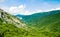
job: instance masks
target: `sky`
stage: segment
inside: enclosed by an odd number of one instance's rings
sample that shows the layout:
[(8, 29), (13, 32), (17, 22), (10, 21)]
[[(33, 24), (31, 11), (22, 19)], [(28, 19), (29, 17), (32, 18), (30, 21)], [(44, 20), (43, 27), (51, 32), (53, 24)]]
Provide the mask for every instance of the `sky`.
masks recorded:
[(60, 0), (0, 0), (0, 8), (11, 14), (15, 15), (19, 14), (24, 15), (30, 15), (35, 13), (44, 12), (55, 10), (60, 10)]

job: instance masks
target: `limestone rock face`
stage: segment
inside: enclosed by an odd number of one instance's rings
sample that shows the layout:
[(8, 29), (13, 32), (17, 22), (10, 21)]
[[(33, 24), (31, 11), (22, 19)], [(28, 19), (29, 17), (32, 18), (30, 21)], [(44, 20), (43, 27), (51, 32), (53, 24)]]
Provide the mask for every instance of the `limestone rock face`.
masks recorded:
[(23, 23), (22, 23), (20, 19), (15, 16), (10, 14), (6, 12), (1, 9), (0, 10), (0, 18), (2, 21), (2, 23), (12, 24), (20, 28), (23, 27), (27, 26)]

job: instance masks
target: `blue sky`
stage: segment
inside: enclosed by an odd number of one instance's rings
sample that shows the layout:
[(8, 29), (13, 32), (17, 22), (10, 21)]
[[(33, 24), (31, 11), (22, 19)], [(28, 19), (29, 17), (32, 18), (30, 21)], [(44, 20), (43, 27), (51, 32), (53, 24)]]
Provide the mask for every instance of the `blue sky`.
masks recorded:
[(16, 14), (29, 15), (34, 13), (43, 12), (47, 11), (60, 9), (60, 0), (0, 0), (0, 8), (1, 8), (8, 12), (12, 14)]

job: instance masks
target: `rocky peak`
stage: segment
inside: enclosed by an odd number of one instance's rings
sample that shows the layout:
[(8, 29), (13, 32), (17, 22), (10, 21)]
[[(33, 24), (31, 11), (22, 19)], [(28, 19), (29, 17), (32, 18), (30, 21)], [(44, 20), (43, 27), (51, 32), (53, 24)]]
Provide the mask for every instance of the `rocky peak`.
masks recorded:
[[(6, 12), (1, 9), (0, 10), (0, 20), (3, 20), (2, 21), (2, 23), (11, 24), (12, 24), (20, 28), (23, 27), (27, 26), (23, 23), (22, 23), (20, 19), (15, 16), (10, 14)], [(1, 21), (0, 21), (0, 22), (1, 22)]]
[(4, 16), (3, 10), (1, 8), (0, 10), (0, 18), (3, 18)]

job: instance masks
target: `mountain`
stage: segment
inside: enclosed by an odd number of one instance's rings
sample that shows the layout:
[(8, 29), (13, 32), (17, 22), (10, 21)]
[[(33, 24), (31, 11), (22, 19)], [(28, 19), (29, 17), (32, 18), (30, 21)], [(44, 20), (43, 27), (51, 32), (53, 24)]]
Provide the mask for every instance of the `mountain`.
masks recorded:
[(26, 16), (22, 15), (24, 16), (20, 15), (15, 15), (18, 17), (22, 17), (22, 19), (26, 24), (32, 28), (34, 29), (31, 31), (35, 36), (40, 37), (60, 37), (60, 10), (55, 10), (53, 11), (46, 12), (40, 13), (38, 13)]
[(0, 37), (26, 37), (26, 34), (28, 34), (27, 27), (28, 26), (21, 21), (23, 20), (21, 20), (15, 16), (8, 13), (1, 9), (0, 10)]
[(20, 19), (13, 15), (9, 14), (10, 13), (3, 11), (5, 10), (0, 9), (0, 37), (39, 37), (40, 35), (39, 31), (38, 31), (33, 27), (31, 27), (29, 26)]
[[(38, 13), (30, 15), (19, 15), (19, 14), (15, 16), (22, 18), (23, 21), (31, 26), (32, 25), (35, 24), (33, 25), (37, 25), (37, 24), (42, 22), (42, 20), (43, 20), (47, 17), (55, 14), (60, 13), (60, 10), (54, 10), (56, 11), (52, 11), (46, 12)], [(36, 22), (37, 22), (37, 23), (36, 24)], [(32, 23), (33, 23), (34, 24), (32, 24)]]
[(0, 23), (3, 22), (1, 23), (9, 24), (13, 24), (18, 27), (25, 27), (25, 23), (24, 25), (23, 23), (20, 19), (15, 16), (8, 13), (0, 9), (0, 21), (1, 19)]
[[(0, 10), (0, 37), (60, 37), (60, 10), (57, 10), (48, 12), (38, 13), (26, 16), (22, 15), (18, 15), (14, 16), (16, 15), (12, 15), (8, 13), (1, 9)], [(18, 19), (21, 18), (23, 19)]]

